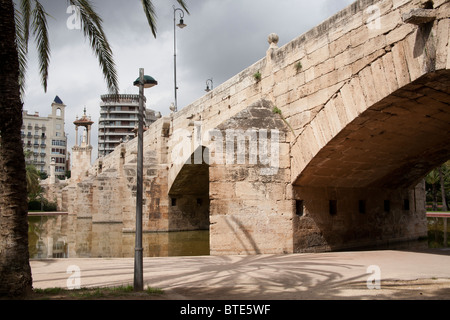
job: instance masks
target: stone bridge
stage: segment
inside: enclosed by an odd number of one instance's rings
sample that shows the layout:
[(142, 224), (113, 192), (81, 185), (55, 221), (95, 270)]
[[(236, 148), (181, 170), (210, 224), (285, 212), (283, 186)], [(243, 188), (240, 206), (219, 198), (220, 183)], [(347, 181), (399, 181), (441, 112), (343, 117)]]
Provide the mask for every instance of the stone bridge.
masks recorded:
[[(210, 254), (285, 253), (332, 250), (420, 238), (427, 233), (423, 177), (432, 169), (450, 158), (450, 1), (380, 0), (359, 0), (313, 29), (279, 48), (276, 34), (269, 35), (270, 46), (265, 57), (182, 110), (160, 119), (144, 133), (144, 232), (210, 229)], [(86, 226), (109, 222), (120, 224), (123, 232), (134, 232), (135, 209), (137, 140), (122, 143), (110, 156), (97, 160), (94, 166), (79, 176), (73, 177), (58, 195), (59, 206), (73, 218), (72, 229), (79, 230)]]

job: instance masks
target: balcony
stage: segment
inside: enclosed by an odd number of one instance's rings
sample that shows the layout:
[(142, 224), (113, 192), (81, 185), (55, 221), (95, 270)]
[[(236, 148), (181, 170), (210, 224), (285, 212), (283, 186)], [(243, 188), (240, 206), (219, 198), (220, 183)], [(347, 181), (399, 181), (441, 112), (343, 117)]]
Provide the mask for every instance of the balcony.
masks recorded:
[(123, 142), (123, 138), (117, 139), (109, 139), (103, 140), (101, 137), (99, 140), (99, 143), (104, 143), (106, 142), (108, 144), (117, 144), (121, 143), (121, 139)]
[[(134, 136), (134, 134), (131, 130), (130, 132), (107, 132), (106, 135), (107, 136), (111, 135), (116, 136)], [(102, 136), (104, 135), (103, 133)]]
[[(111, 111), (115, 110), (116, 107), (122, 107), (126, 106), (127, 107), (131, 106), (132, 107), (139, 106), (139, 101), (122, 101), (118, 102), (102, 102), (100, 103), (100, 107), (107, 109), (109, 108)], [(144, 103), (146, 102), (144, 98)]]
[(100, 117), (99, 122), (100, 125), (103, 125), (104, 122), (123, 121), (138, 121), (138, 116), (134, 114), (134, 111), (132, 115), (127, 114), (119, 115), (115, 115), (114, 117), (110, 117), (104, 118), (106, 117)]
[(46, 144), (41, 144), (40, 147), (42, 148), (46, 148)]
[(105, 128), (110, 129), (126, 129), (131, 130), (135, 128), (135, 127), (134, 123), (133, 125), (108, 125), (104, 126)]

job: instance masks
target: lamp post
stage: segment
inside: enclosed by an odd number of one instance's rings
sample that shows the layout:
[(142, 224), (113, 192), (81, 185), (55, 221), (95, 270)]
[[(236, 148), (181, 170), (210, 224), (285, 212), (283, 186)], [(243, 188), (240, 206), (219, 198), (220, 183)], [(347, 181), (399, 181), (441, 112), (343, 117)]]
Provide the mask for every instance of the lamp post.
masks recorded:
[[(174, 103), (175, 107), (175, 111), (177, 111), (177, 89), (178, 91), (177, 82), (176, 61), (176, 26), (177, 26), (181, 29), (182, 29), (187, 26), (184, 22), (184, 12), (181, 8), (177, 8), (173, 5), (174, 19), (174, 95), (175, 101)], [(180, 19), (178, 24), (176, 24), (176, 11), (180, 11)]]
[(132, 84), (139, 87), (139, 103), (138, 126), (138, 146), (137, 169), (137, 183), (136, 206), (136, 222), (135, 245), (134, 276), (134, 291), (143, 291), (143, 259), (142, 236), (142, 222), (143, 188), (143, 124), (144, 102), (144, 88), (149, 88), (158, 84), (156, 80), (149, 76), (144, 75), (144, 69), (140, 67), (140, 77)]
[[(210, 92), (213, 88), (213, 79), (211, 78), (210, 80), (209, 78), (206, 82), (206, 87), (205, 91), (207, 92)], [(208, 85), (210, 84), (211, 86)]]

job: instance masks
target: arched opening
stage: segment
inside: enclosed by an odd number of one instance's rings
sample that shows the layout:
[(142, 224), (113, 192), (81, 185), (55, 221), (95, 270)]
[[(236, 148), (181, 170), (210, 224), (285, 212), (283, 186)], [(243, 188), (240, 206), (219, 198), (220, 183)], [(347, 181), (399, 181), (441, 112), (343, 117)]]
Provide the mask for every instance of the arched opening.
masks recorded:
[(202, 230), (209, 230), (209, 208), (210, 204), (209, 197), (209, 166), (203, 158), (202, 164), (196, 164), (194, 159), (196, 154), (200, 152), (204, 155), (208, 155), (208, 149), (205, 147), (200, 147), (191, 155), (190, 161), (187, 161), (178, 174), (169, 192), (169, 230), (183, 231)]
[(56, 111), (56, 115), (57, 117), (61, 117), (62, 113), (61, 109), (59, 108), (57, 108)]
[(294, 226), (294, 243), (295, 251), (321, 251), (363, 246), (382, 245), (396, 241), (413, 240), (427, 236), (424, 178), (429, 171), (450, 159), (450, 93), (449, 89), (450, 79), (448, 71), (441, 71), (429, 74), (398, 90), (366, 110), (350, 123), (321, 149), (307, 165), (294, 183), (296, 200), (301, 200), (303, 215), (295, 217)]

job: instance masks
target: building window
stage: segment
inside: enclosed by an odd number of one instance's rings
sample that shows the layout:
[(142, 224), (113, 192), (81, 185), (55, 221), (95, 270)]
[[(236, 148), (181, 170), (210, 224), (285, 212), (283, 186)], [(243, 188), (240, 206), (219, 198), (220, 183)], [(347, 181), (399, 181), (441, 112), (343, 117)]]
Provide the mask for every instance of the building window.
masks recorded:
[(52, 140), (52, 145), (55, 146), (65, 146), (66, 144), (64, 140)]
[(403, 208), (403, 210), (409, 211), (410, 209), (410, 204), (409, 199), (404, 199)]
[(336, 215), (337, 213), (337, 200), (330, 200), (329, 203), (329, 214), (332, 215)]
[(171, 198), (171, 206), (174, 207), (176, 206), (177, 199), (175, 198)]
[(365, 214), (366, 212), (366, 201), (364, 200), (359, 200), (359, 204), (358, 205), (359, 209), (359, 213), (361, 214)]
[(296, 211), (296, 215), (299, 216), (303, 216), (304, 212), (304, 207), (303, 200), (297, 200), (295, 201), (296, 209), (295, 207)]
[(390, 200), (384, 200), (384, 211), (386, 212), (390, 212)]

